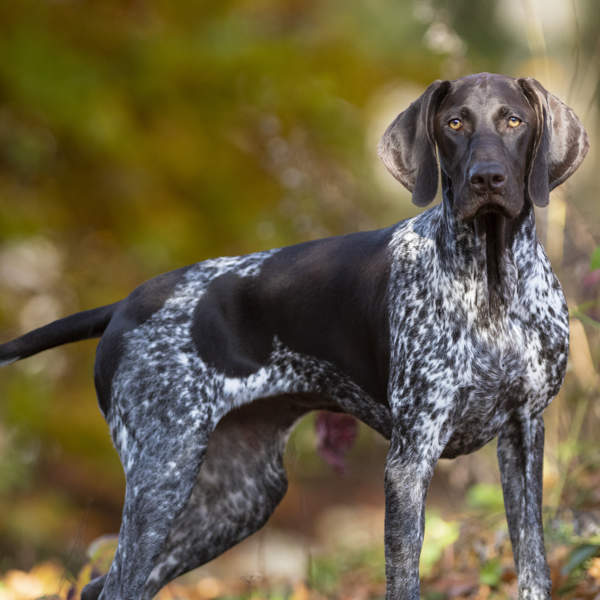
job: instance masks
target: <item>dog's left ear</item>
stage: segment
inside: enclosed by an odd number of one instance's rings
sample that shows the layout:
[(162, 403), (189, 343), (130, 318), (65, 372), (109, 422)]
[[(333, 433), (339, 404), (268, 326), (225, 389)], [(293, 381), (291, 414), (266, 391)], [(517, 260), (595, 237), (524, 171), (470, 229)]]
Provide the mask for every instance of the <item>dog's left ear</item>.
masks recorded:
[(549, 199), (549, 191), (563, 182), (574, 173), (585, 157), (589, 148), (588, 136), (583, 126), (573, 110), (548, 91), (534, 78), (522, 78), (517, 81), (536, 114), (537, 125), (535, 138), (529, 156), (527, 189), (530, 200), (538, 206), (547, 206)]
[(431, 84), (422, 95), (403, 112), (398, 115), (385, 132), (378, 146), (378, 154), (392, 175), (404, 185), (413, 194), (412, 199), (417, 206), (425, 206), (434, 200), (438, 185), (438, 168), (433, 130), (433, 118), (440, 103), (450, 89), (450, 82), (438, 80)]

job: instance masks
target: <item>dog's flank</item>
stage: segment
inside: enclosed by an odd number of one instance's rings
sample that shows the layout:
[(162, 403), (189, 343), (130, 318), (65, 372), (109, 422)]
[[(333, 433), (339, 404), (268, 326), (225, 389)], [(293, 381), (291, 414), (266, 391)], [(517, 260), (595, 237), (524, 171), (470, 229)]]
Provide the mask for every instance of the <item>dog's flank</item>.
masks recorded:
[(387, 598), (409, 600), (419, 599), (419, 555), (423, 538), (425, 494), (437, 459), (472, 452), (498, 435), (498, 454), (508, 523), (518, 573), (519, 599), (549, 600), (551, 585), (544, 551), (541, 512), (543, 433), (542, 412), (559, 390), (566, 368), (568, 345), (568, 311), (560, 285), (536, 236), (533, 206), (548, 203), (548, 191), (569, 177), (583, 160), (588, 146), (585, 131), (572, 111), (535, 81), (482, 73), (453, 81), (434, 82), (385, 132), (379, 150), (385, 165), (423, 207), (436, 196), (438, 158), (442, 176), (443, 204), (386, 229), (343, 236), (240, 257), (213, 259), (160, 276), (139, 287), (125, 300), (95, 312), (91, 329), (78, 314), (41, 329), (42, 337), (28, 335), (0, 347), (0, 360), (11, 360), (63, 342), (102, 334), (96, 358), (95, 381), (99, 401), (126, 474), (127, 487), (117, 551), (109, 572), (86, 587), (82, 600), (148, 600), (173, 578), (208, 561), (261, 527), (285, 493), (287, 482), (282, 456), (293, 423), (309, 410), (326, 409), (355, 416), (391, 440), (385, 473), (386, 511), (385, 529)]

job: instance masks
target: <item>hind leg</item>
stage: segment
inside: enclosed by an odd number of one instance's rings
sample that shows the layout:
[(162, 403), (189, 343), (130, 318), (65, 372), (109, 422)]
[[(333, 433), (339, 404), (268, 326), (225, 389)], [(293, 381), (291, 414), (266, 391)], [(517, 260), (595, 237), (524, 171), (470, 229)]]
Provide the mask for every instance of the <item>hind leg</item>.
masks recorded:
[[(258, 401), (231, 412), (220, 421), (207, 444), (203, 444), (198, 431), (193, 435), (188, 431), (170, 439), (149, 435), (145, 437), (146, 447), (140, 450), (140, 442), (131, 439), (124, 430), (116, 439), (122, 448), (127, 447), (127, 452), (121, 451), (127, 481), (125, 502), (117, 552), (100, 593), (101, 582), (96, 580), (84, 589), (85, 600), (129, 600), (133, 598), (149, 600), (165, 585), (175, 577), (207, 562), (260, 528), (266, 521), (285, 493), (287, 484), (282, 457), (288, 433), (292, 425), (307, 409), (296, 405), (287, 396)], [(157, 444), (150, 443), (156, 437)]]
[(109, 418), (112, 434), (126, 475), (126, 491), (117, 551), (103, 585), (101, 580), (92, 581), (84, 590), (84, 598), (92, 600), (99, 598), (103, 600), (129, 600), (143, 598), (147, 580), (164, 546), (175, 520), (185, 507), (192, 492), (206, 447), (211, 426), (206, 420), (188, 418), (184, 427), (180, 426), (174, 411), (168, 414), (138, 414), (145, 410), (144, 402), (140, 402), (126, 414), (127, 424), (116, 409), (111, 412)]
[(211, 436), (205, 456), (192, 493), (186, 506), (174, 522), (169, 535), (147, 583), (144, 596), (149, 598), (172, 579), (213, 559), (263, 526), (284, 495), (287, 488), (287, 479), (283, 464), (283, 453), (288, 434), (293, 424), (307, 409), (296, 405), (287, 396), (260, 400), (229, 413), (219, 424)]

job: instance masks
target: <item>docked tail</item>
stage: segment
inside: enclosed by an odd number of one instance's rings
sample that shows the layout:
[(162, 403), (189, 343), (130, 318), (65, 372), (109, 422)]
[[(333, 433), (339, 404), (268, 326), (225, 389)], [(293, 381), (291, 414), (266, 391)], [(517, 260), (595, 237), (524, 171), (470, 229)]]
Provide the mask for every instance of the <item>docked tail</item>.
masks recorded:
[(108, 324), (119, 302), (108, 305), (77, 313), (51, 323), (4, 344), (0, 344), (0, 366), (22, 359), (53, 347), (68, 343), (101, 336)]

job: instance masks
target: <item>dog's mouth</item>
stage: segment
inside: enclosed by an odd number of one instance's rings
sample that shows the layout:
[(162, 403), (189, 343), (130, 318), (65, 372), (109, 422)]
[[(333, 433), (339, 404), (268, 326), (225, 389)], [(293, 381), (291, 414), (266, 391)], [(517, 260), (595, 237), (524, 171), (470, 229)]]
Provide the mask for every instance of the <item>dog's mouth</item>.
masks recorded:
[(491, 195), (489, 196), (475, 196), (469, 199), (469, 201), (460, 206), (458, 212), (459, 219), (464, 222), (471, 222), (487, 215), (496, 215), (509, 220), (514, 219), (520, 212), (518, 206), (512, 206), (503, 195)]
[(509, 219), (513, 218), (513, 215), (509, 212), (507, 208), (501, 204), (493, 202), (489, 202), (484, 204), (478, 208), (472, 218), (476, 220), (487, 215), (495, 215)]

